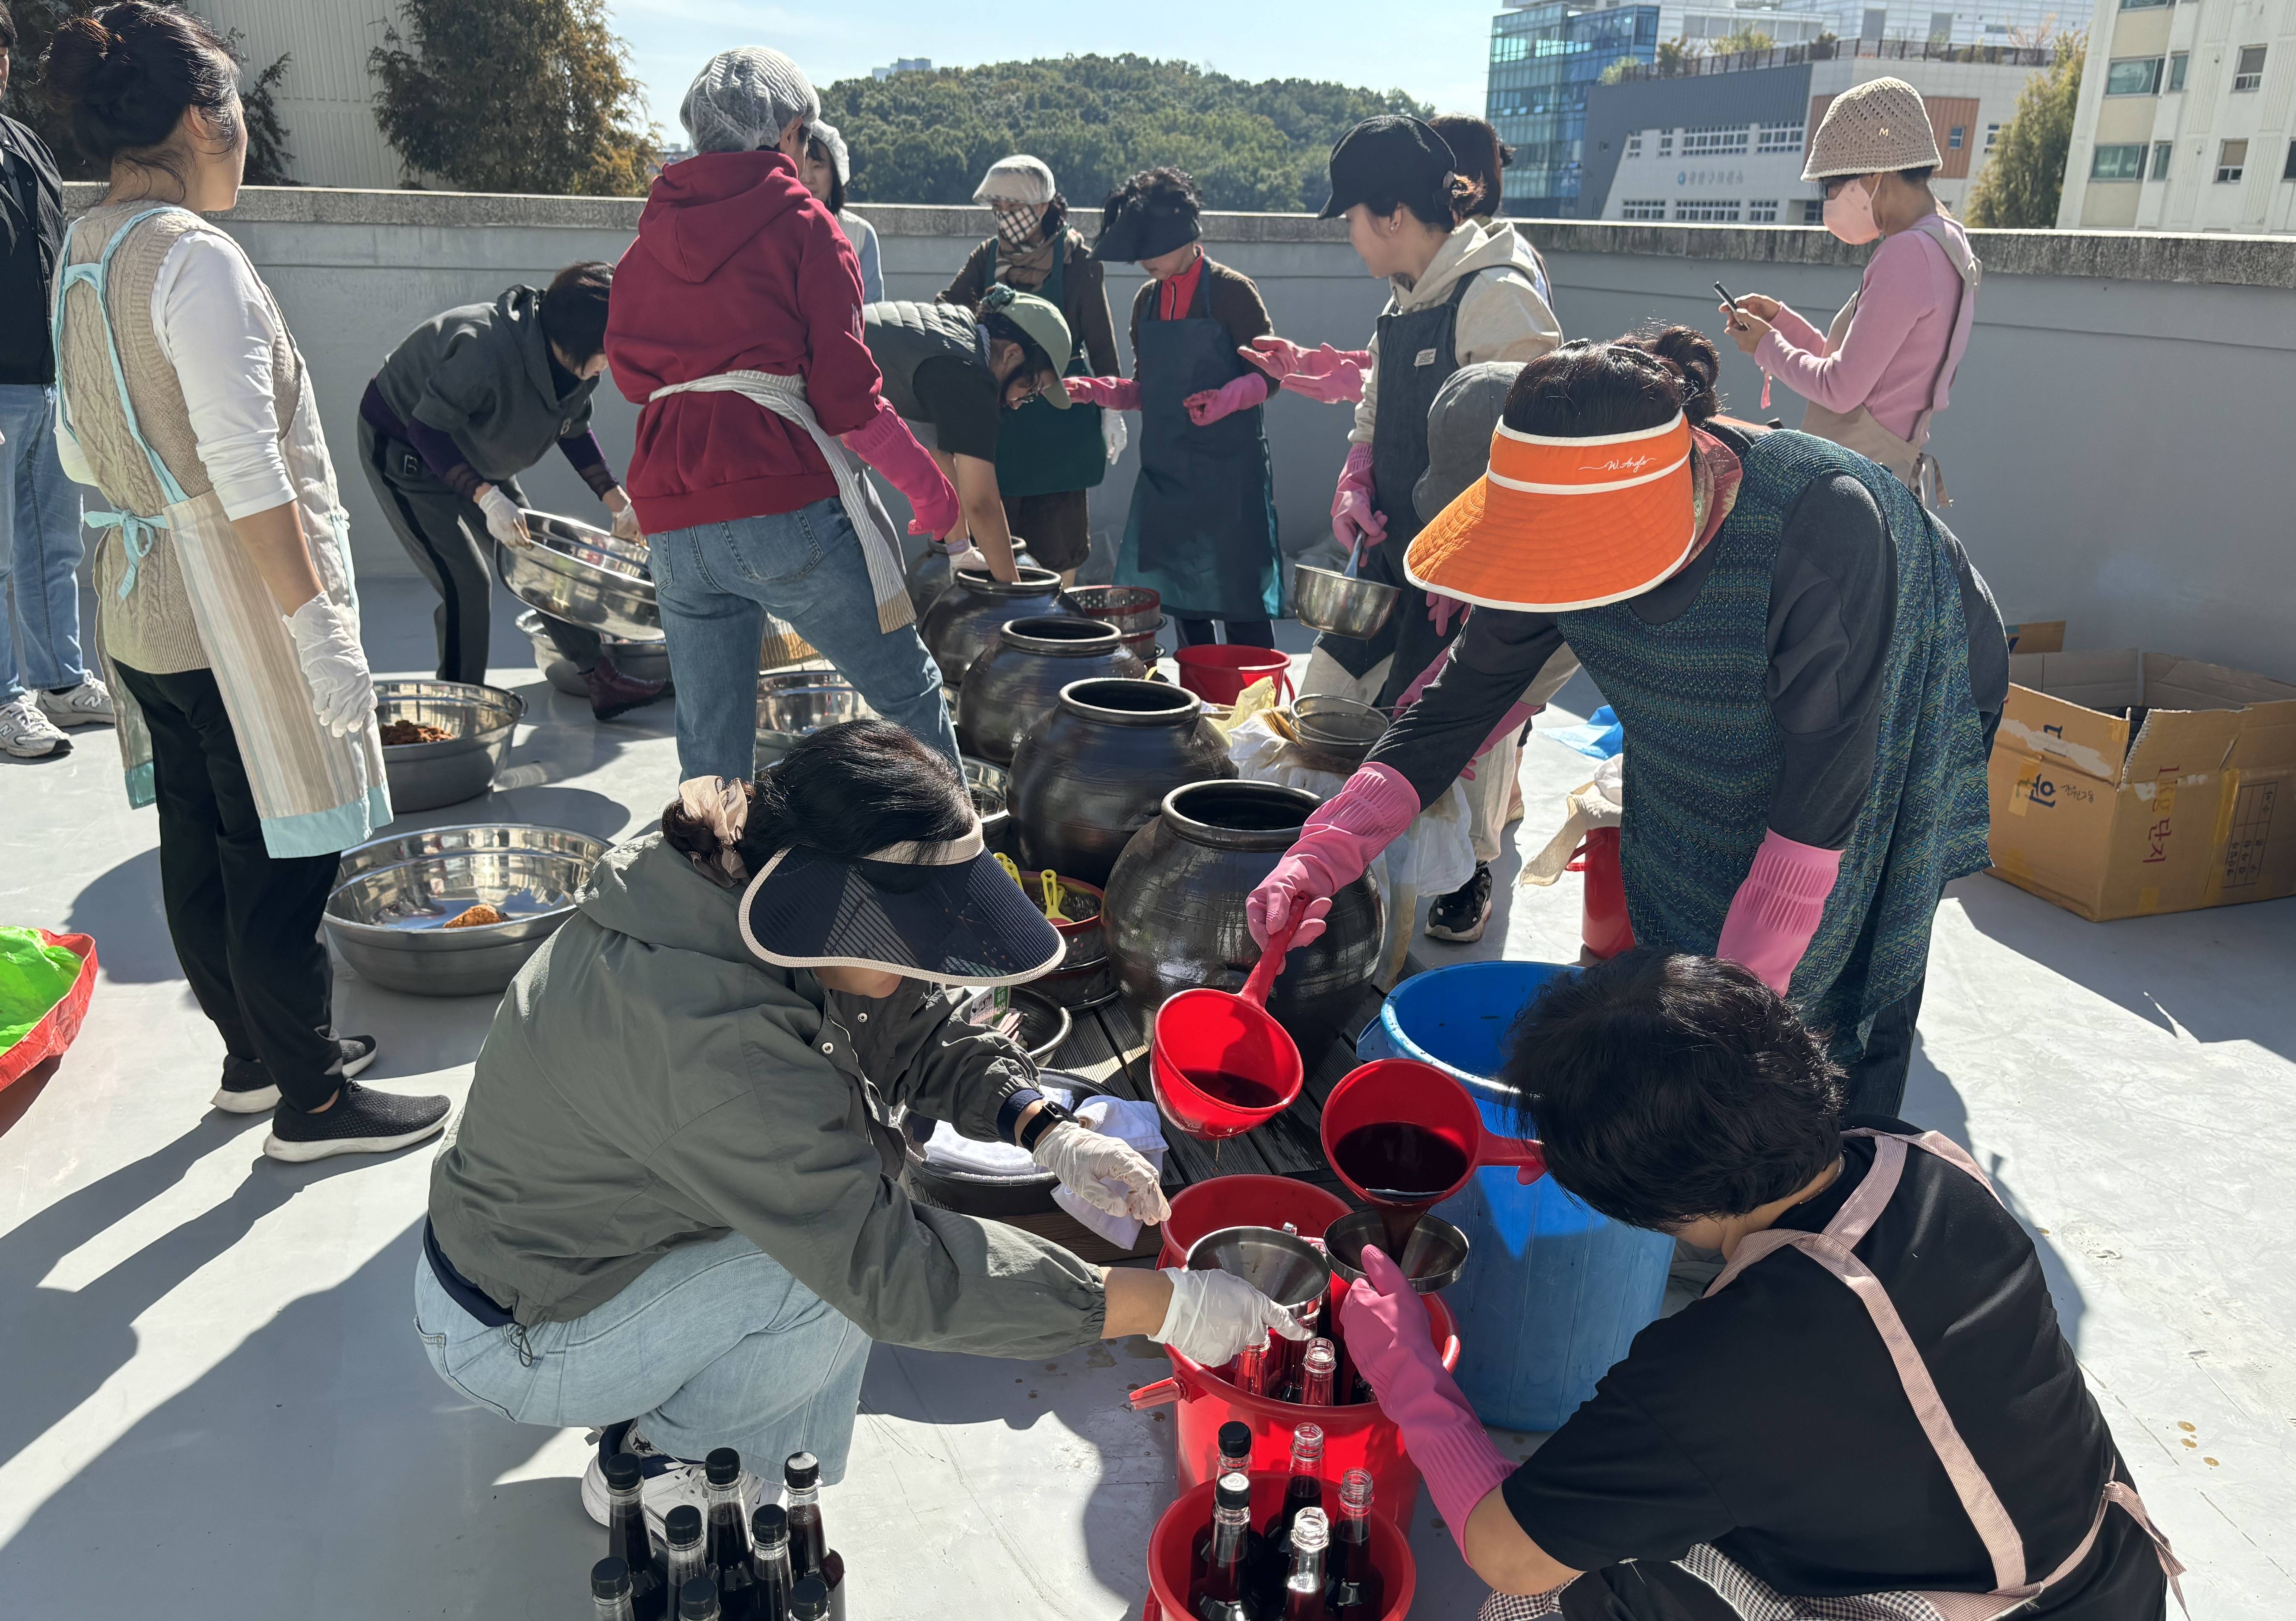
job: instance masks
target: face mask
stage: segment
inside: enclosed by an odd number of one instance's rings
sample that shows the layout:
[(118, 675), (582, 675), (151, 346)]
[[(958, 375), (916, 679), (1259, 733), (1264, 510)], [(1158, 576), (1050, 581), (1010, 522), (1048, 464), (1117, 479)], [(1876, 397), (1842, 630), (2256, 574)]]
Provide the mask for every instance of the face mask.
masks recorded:
[(1034, 205), (998, 205), (994, 211), (997, 235), (1008, 245), (1017, 250), (1033, 246), (1039, 238), (1043, 209)]
[(1854, 176), (1824, 202), (1823, 225), (1833, 236), (1848, 244), (1857, 245), (1871, 242), (1882, 234), (1874, 215), (1872, 193)]

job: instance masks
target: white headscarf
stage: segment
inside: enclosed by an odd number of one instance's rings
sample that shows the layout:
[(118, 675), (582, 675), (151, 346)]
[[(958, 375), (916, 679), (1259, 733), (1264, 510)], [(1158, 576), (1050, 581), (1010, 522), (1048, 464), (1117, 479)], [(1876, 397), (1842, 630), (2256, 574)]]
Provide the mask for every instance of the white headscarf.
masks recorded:
[(1051, 204), (1057, 190), (1053, 172), (1040, 159), (1026, 154), (1014, 154), (998, 161), (988, 171), (972, 196), (976, 205), (1003, 201), (1041, 206)]
[(698, 153), (755, 151), (775, 146), (791, 120), (802, 118), (809, 128), (818, 125), (821, 109), (818, 95), (806, 76), (789, 57), (770, 48), (752, 46), (722, 52), (709, 61), (686, 92), (679, 114)]

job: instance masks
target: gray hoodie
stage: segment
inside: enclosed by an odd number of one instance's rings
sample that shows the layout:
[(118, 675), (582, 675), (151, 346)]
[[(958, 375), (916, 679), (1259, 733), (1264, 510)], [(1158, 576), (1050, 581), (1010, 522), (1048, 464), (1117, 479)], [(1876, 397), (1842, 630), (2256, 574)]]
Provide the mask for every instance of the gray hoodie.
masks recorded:
[(466, 1106), (433, 1168), (429, 1210), (439, 1246), (458, 1270), (524, 1323), (572, 1320), (605, 1303), (670, 1248), (740, 1232), (876, 1340), (996, 1355), (1049, 1356), (1100, 1337), (1106, 1306), (1098, 1272), (1068, 1251), (1016, 1228), (914, 1205), (894, 1180), (902, 1151), (886, 1113), (904, 1102), (988, 1141), (1002, 1099), (1034, 1078), (1029, 1060), (1004, 1039), (951, 1019), (952, 995), (913, 980), (883, 1002), (827, 993), (811, 973), (762, 964), (741, 943), (736, 895), (703, 880), (679, 853), (652, 834), (614, 848), (596, 865), (574, 916), (525, 967), (505, 995), (477, 1063)]

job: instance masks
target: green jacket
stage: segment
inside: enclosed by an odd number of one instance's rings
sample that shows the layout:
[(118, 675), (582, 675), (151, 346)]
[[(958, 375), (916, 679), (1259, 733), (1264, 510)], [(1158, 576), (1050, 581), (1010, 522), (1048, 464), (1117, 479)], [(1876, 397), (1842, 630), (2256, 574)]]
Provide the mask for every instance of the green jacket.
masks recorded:
[(875, 1340), (1019, 1358), (1052, 1355), (1100, 1337), (1106, 1306), (1098, 1272), (1063, 1248), (1013, 1227), (915, 1205), (895, 1181), (903, 1151), (886, 1114), (904, 1103), (988, 1141), (1002, 1099), (1034, 1078), (1029, 1061), (1003, 1038), (951, 1020), (952, 995), (914, 981), (882, 1003), (826, 992), (810, 972), (761, 964), (741, 943), (735, 892), (718, 888), (654, 834), (617, 847), (596, 864), (574, 915), (520, 973), (505, 995), (479, 1058), (465, 1108), (433, 1168), (429, 1211), (439, 1246), (460, 1272), (526, 1324), (576, 1319), (609, 1300), (669, 1248), (739, 1231)]

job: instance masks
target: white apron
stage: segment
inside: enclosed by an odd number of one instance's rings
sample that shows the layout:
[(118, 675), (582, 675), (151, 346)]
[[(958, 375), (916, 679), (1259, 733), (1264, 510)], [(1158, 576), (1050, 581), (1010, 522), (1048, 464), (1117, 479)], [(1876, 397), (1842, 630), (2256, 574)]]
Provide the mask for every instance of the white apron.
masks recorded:
[[(1926, 220), (1915, 228), (1939, 245), (1962, 279), (1962, 288), (1947, 326), (1947, 345), (1928, 392), (1928, 401), (1915, 421), (1910, 438), (1900, 438), (1882, 425), (1863, 404), (1848, 413), (1835, 413), (1813, 401), (1808, 404), (1800, 430), (1844, 446), (1888, 469), (1933, 510), (1951, 505), (1940, 463), (1924, 450), (1931, 422), (1951, 381), (1952, 348), (1964, 303), (1978, 292), (1983, 266), (1968, 247), (1938, 225)], [(1838, 312), (1827, 332), (1828, 353), (1838, 353), (1849, 335), (1863, 287)]]
[[(118, 529), (128, 566), (119, 594), (134, 590), (136, 568), (160, 528), (172, 536), (193, 620), (231, 721), (271, 857), (284, 859), (334, 854), (365, 840), (393, 819), (376, 722), (371, 715), (348, 736), (334, 737), (318, 719), (288, 626), (214, 491), (188, 497), (138, 425), (113, 333), (107, 279), (112, 257), (138, 224), (172, 209), (160, 206), (135, 214), (112, 234), (98, 260), (58, 267), (51, 335), (62, 356), (69, 293), (83, 285), (94, 297), (79, 309), (100, 324), (127, 429), (144, 453), (168, 503), (156, 515), (115, 511), (86, 513), (91, 527)], [(343, 509), (299, 349), (301, 387), (281, 449), (295, 496), (299, 525), (323, 591), (357, 623), (357, 608)], [(98, 645), (115, 708), (130, 804), (139, 807), (155, 799), (150, 734), (131, 696)], [(69, 395), (59, 375), (59, 424), (70, 433)], [(274, 300), (270, 316), (291, 346), (292, 337)]]
[[(1866, 1307), (1899, 1374), (1905, 1394), (1991, 1560), (1997, 1586), (1987, 1593), (1901, 1591), (1833, 1597), (1782, 1594), (1711, 1544), (1696, 1544), (1674, 1562), (1710, 1587), (1746, 1621), (1993, 1621), (2020, 1609), (2079, 1568), (2093, 1549), (2107, 1512), (2116, 1506), (2130, 1515), (2151, 1538), (2181, 1608), (2181, 1563), (2151, 1521), (2134, 1487), (2115, 1480), (2105, 1485), (2087, 1534), (2058, 1567), (2036, 1579), (2029, 1569), (2021, 1534), (1960, 1435), (1915, 1345), (1877, 1275), (1853, 1252), (1898, 1188), (1909, 1146), (1937, 1155), (1995, 1192), (1990, 1182), (1962, 1147), (1936, 1132), (1906, 1135), (1858, 1127), (1842, 1134), (1875, 1138), (1876, 1156), (1871, 1170), (1822, 1232), (1772, 1228), (1750, 1236), (1704, 1293), (1711, 1298), (1751, 1265), (1781, 1248), (1795, 1247), (1838, 1278)], [(1563, 1589), (1534, 1596), (1490, 1595), (1480, 1621), (1521, 1621), (1560, 1615)]]

